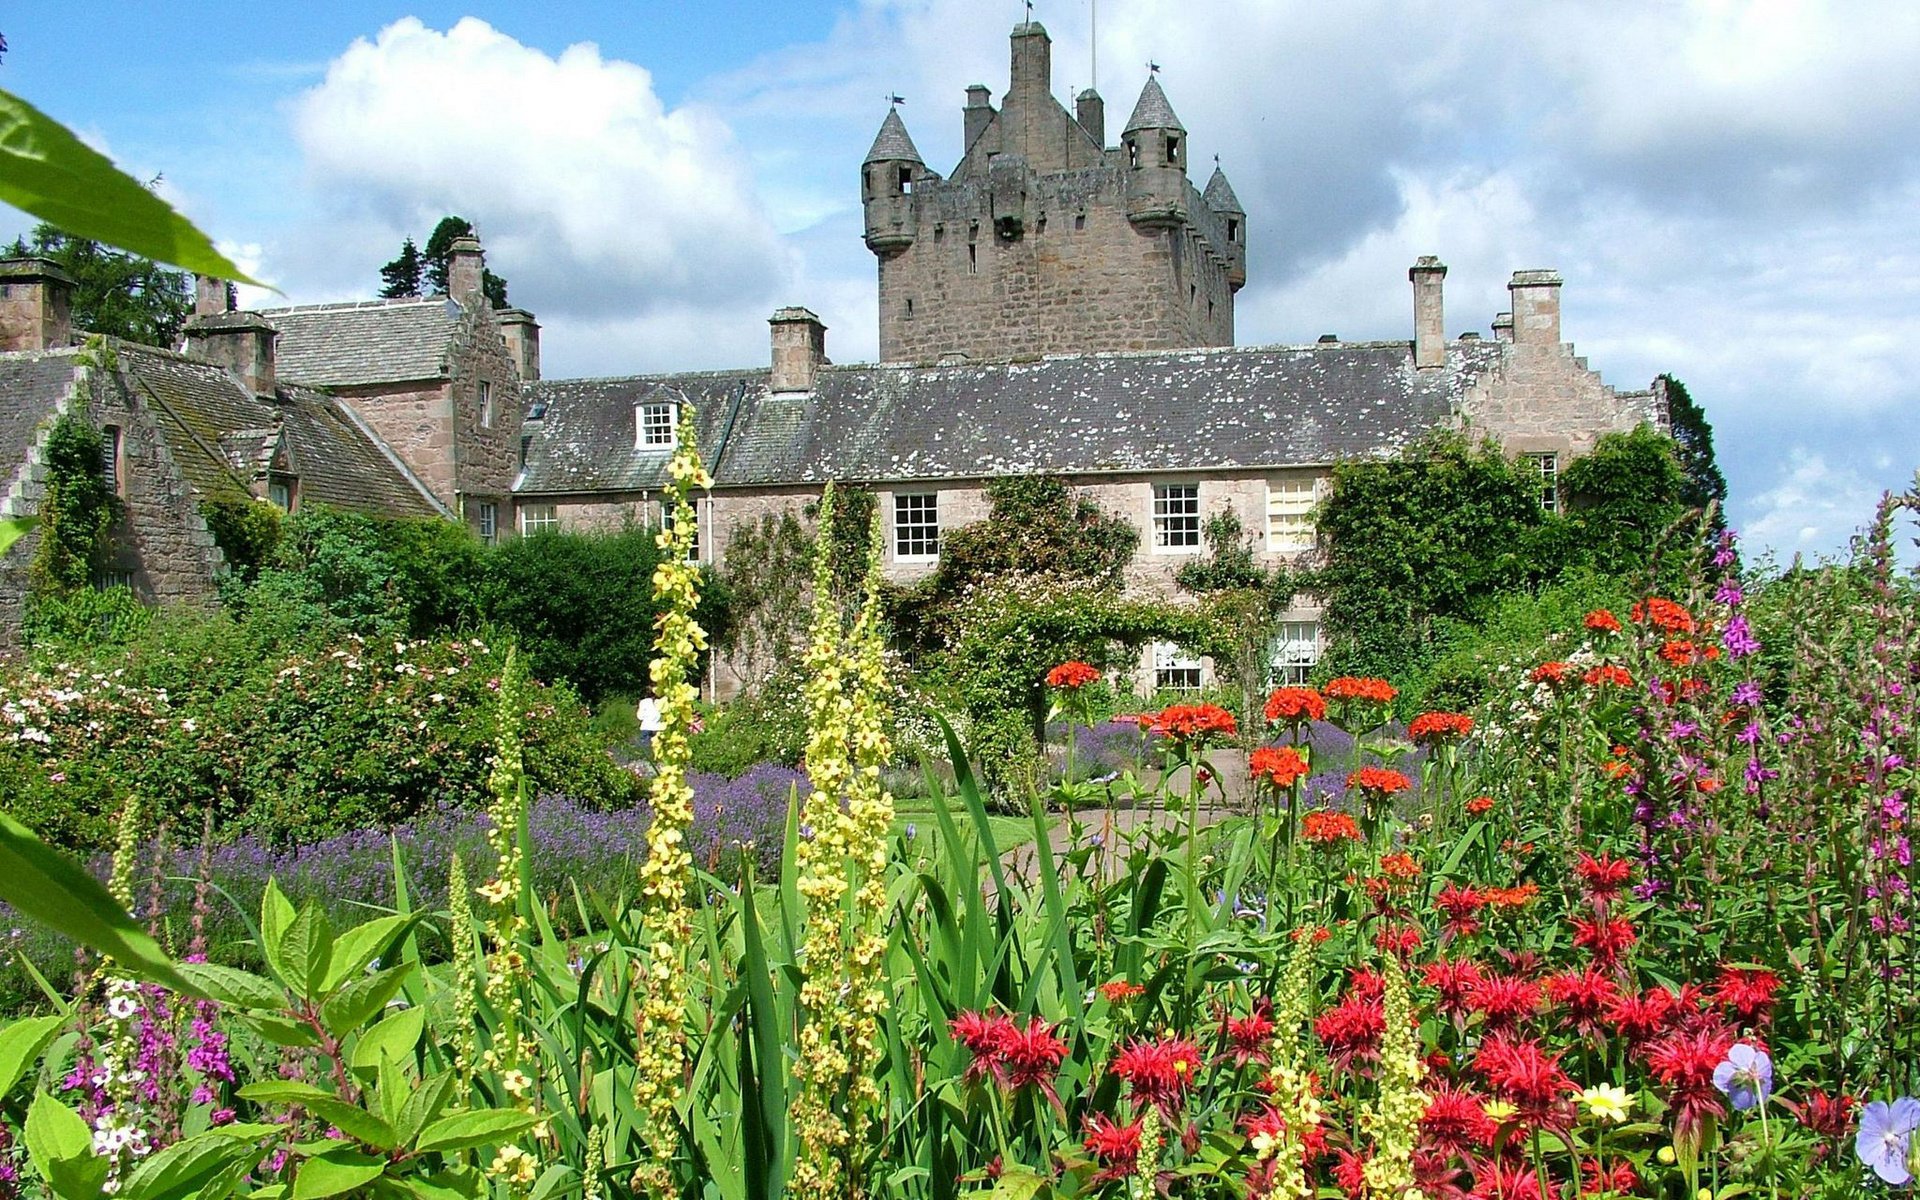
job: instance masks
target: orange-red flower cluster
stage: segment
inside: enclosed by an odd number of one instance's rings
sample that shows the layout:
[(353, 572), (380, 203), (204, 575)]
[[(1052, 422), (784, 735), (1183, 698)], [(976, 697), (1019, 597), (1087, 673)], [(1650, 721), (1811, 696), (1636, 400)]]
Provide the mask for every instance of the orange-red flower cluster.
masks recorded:
[(1331, 680), (1325, 685), (1324, 692), (1326, 698), (1338, 701), (1363, 701), (1380, 704), (1389, 704), (1397, 695), (1397, 690), (1383, 678), (1342, 676)]
[(1470, 815), (1479, 816), (1491, 811), (1495, 803), (1492, 797), (1488, 795), (1480, 795), (1470, 798), (1465, 804), (1465, 811)]
[(1139, 1119), (1128, 1125), (1120, 1125), (1103, 1115), (1094, 1114), (1087, 1118), (1084, 1148), (1102, 1163), (1103, 1169), (1091, 1181), (1095, 1186), (1121, 1180), (1133, 1175), (1141, 1147), (1142, 1129)]
[(1270, 783), (1277, 788), (1290, 788), (1294, 783), (1308, 774), (1309, 768), (1307, 761), (1296, 748), (1289, 746), (1256, 748), (1249, 756), (1249, 768), (1252, 778), (1258, 782)]
[(1513, 887), (1500, 887), (1489, 885), (1482, 888), (1482, 893), (1491, 907), (1513, 910), (1522, 908), (1533, 902), (1539, 895), (1538, 884), (1528, 881)]
[(1237, 723), (1232, 713), (1218, 706), (1210, 704), (1178, 704), (1169, 706), (1157, 714), (1151, 715), (1150, 726), (1152, 732), (1180, 741), (1197, 741), (1209, 735), (1233, 736), (1237, 731)]
[(1697, 628), (1694, 619), (1683, 606), (1672, 600), (1656, 597), (1651, 597), (1634, 605), (1630, 612), (1631, 619), (1637, 623), (1646, 622), (1668, 632), (1691, 633)]
[(1350, 773), (1346, 781), (1349, 788), (1356, 788), (1381, 796), (1389, 796), (1412, 787), (1408, 776), (1396, 770), (1374, 766), (1366, 766)]
[(1622, 627), (1616, 616), (1608, 609), (1602, 608), (1588, 612), (1583, 620), (1587, 629), (1602, 632), (1616, 633), (1621, 631)]
[(1100, 678), (1100, 672), (1089, 664), (1076, 660), (1070, 660), (1054, 667), (1046, 674), (1046, 682), (1049, 687), (1071, 690), (1075, 690)]
[(1398, 852), (1384, 856), (1380, 863), (1380, 871), (1390, 878), (1404, 881), (1418, 878), (1421, 869), (1417, 861), (1410, 853)]
[(1564, 682), (1570, 669), (1568, 664), (1562, 661), (1555, 660), (1542, 663), (1534, 668), (1530, 674), (1531, 681), (1537, 684), (1543, 683), (1552, 686), (1556, 686)]
[(1116, 980), (1099, 985), (1099, 990), (1103, 997), (1113, 1004), (1125, 1003), (1144, 994), (1145, 990), (1143, 985), (1123, 980)]
[(1273, 691), (1268, 698), (1264, 710), (1266, 719), (1270, 722), (1286, 722), (1290, 723), (1324, 720), (1326, 713), (1326, 702), (1321, 693), (1310, 687), (1282, 687)]
[(1611, 686), (1623, 688), (1630, 687), (1632, 683), (1632, 675), (1624, 668), (1611, 664), (1601, 664), (1588, 670), (1583, 677), (1584, 683), (1590, 687), (1598, 688)]
[(1301, 824), (1301, 835), (1307, 842), (1322, 845), (1331, 845), (1346, 840), (1359, 840), (1361, 832), (1353, 817), (1345, 813), (1317, 808), (1304, 814)]
[(1422, 745), (1437, 745), (1461, 740), (1470, 734), (1474, 725), (1473, 718), (1464, 714), (1436, 711), (1420, 714), (1410, 723), (1408, 732), (1413, 741)]

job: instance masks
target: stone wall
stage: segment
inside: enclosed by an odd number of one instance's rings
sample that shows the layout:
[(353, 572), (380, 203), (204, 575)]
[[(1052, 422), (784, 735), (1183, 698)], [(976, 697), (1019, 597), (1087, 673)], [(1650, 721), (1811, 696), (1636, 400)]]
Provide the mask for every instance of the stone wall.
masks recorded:
[(1570, 459), (1590, 452), (1600, 435), (1610, 432), (1627, 432), (1646, 422), (1664, 430), (1669, 426), (1663, 397), (1652, 391), (1620, 392), (1606, 384), (1569, 345), (1555, 342), (1543, 344), (1507, 343), (1501, 365), (1475, 385), (1461, 401), (1458, 418), (1470, 435), (1492, 435), (1512, 453), (1557, 453), (1563, 468)]
[(454, 433), (449, 385), (441, 381), (430, 380), (398, 384), (333, 388), (345, 405), (384, 441), (433, 495), (451, 510), (456, 504)]

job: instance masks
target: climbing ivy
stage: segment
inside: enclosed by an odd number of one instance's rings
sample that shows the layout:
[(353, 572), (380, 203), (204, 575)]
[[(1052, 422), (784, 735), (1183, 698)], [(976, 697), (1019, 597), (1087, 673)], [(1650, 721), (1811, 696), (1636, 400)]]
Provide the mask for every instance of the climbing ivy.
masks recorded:
[(96, 572), (103, 564), (118, 503), (106, 479), (103, 466), (105, 441), (87, 418), (83, 402), (57, 418), (47, 434), (44, 459), (47, 475), (40, 507), (39, 540), (29, 571), (30, 590), (37, 596), (61, 597), (91, 586)]

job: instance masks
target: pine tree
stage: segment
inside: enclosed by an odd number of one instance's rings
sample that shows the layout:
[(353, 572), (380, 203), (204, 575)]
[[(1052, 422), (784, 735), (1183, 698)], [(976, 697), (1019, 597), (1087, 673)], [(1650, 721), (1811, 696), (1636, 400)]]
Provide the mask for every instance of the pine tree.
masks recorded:
[(414, 241), (409, 237), (403, 243), (399, 256), (379, 269), (384, 284), (380, 293), (382, 298), (411, 298), (420, 296), (424, 267), (424, 261)]
[[(423, 253), (427, 283), (435, 294), (446, 294), (449, 290), (450, 250), (453, 242), (461, 237), (473, 235), (474, 229), (470, 222), (458, 215), (450, 215), (440, 221), (430, 235)], [(483, 270), (482, 291), (495, 309), (507, 308), (507, 282), (490, 270)]]
[(1724, 507), (1728, 492), (1727, 483), (1715, 460), (1712, 427), (1703, 410), (1691, 397), (1685, 385), (1671, 375), (1663, 375), (1661, 379), (1666, 386), (1672, 435), (1677, 446), (1679, 461), (1687, 479), (1679, 498), (1690, 508), (1704, 509), (1710, 503), (1716, 506), (1715, 529), (1724, 528)]
[(19, 238), (4, 252), (10, 255), (34, 254), (49, 259), (75, 280), (70, 313), (75, 328), (155, 346), (173, 348), (192, 309), (192, 287), (188, 274), (162, 267), (150, 260), (108, 248), (99, 242), (72, 237), (50, 224), (41, 223), (27, 238)]

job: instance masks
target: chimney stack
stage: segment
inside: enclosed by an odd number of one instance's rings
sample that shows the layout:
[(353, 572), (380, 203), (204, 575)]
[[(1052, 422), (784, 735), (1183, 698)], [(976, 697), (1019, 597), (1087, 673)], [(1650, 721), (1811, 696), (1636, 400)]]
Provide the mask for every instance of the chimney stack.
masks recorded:
[(1550, 269), (1514, 271), (1509, 284), (1513, 319), (1512, 338), (1517, 345), (1543, 345), (1557, 347), (1561, 344), (1560, 319), (1560, 291), (1563, 281), (1558, 273)]
[(994, 117), (995, 111), (991, 104), (989, 87), (982, 84), (973, 84), (966, 89), (967, 101), (963, 111), (963, 152), (970, 148)]
[(501, 331), (523, 383), (537, 381), (540, 377), (539, 352), (539, 326), (531, 312), (518, 308), (509, 308), (498, 313)]
[(485, 300), (483, 285), (485, 269), (484, 251), (478, 238), (470, 235), (455, 239), (448, 248), (448, 289), (450, 298), (464, 306)]
[(1414, 361), (1417, 369), (1444, 367), (1446, 359), (1443, 314), (1443, 282), (1447, 269), (1436, 256), (1421, 256), (1409, 271), (1409, 278), (1413, 285), (1414, 303)]
[(56, 263), (44, 257), (0, 258), (0, 351), (29, 351), (62, 348), (72, 344), (71, 297), (75, 282)]
[(813, 392), (818, 369), (828, 363), (825, 353), (825, 327), (818, 316), (804, 307), (793, 306), (778, 309), (770, 319), (772, 359), (771, 390), (776, 393)]
[(1513, 315), (1511, 311), (1504, 311), (1496, 314), (1492, 322), (1492, 328), (1494, 340), (1501, 343), (1511, 343), (1513, 339)]
[(186, 352), (189, 356), (230, 369), (253, 394), (271, 396), (276, 391), (275, 345), (279, 331), (258, 313), (238, 311), (195, 316), (185, 325)]
[(1080, 93), (1076, 100), (1076, 112), (1077, 122), (1100, 147), (1106, 146), (1103, 98), (1091, 87)]
[(1051, 98), (1050, 71), (1050, 37), (1039, 22), (1029, 21), (1015, 27), (1012, 37), (1011, 97), (1026, 105), (1036, 105)]
[(193, 316), (202, 317), (225, 313), (233, 310), (231, 286), (227, 281), (196, 273), (194, 277), (194, 297)]

